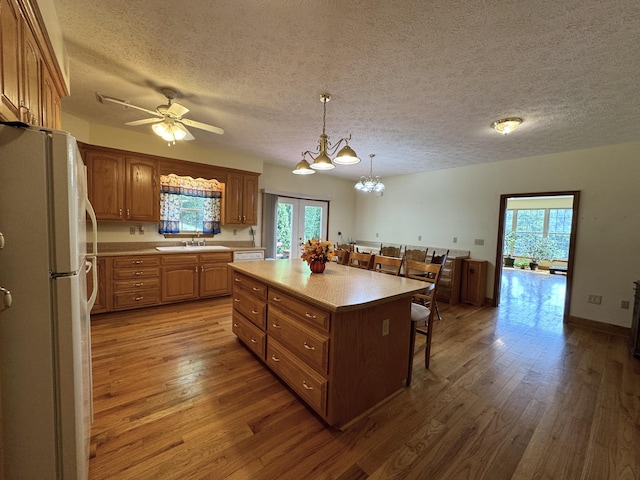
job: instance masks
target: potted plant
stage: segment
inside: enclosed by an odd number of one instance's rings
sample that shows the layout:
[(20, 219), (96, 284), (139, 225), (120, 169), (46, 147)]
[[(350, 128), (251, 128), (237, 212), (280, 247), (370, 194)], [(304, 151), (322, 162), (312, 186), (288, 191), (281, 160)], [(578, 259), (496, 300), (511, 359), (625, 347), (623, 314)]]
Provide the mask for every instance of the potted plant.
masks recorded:
[(525, 238), (524, 245), (524, 254), (531, 259), (530, 266), (531, 270), (536, 270), (540, 262), (544, 260), (550, 262), (554, 260), (557, 250), (556, 243), (554, 239), (537, 235), (529, 235)]
[(504, 267), (514, 267), (515, 258), (511, 254), (515, 245), (517, 238), (517, 233), (514, 231), (509, 231), (504, 236), (504, 242), (505, 250), (507, 254), (504, 258)]
[(521, 269), (525, 269), (529, 264), (530, 263), (528, 260), (522, 259), (519, 259), (515, 260), (515, 267), (517, 267)]

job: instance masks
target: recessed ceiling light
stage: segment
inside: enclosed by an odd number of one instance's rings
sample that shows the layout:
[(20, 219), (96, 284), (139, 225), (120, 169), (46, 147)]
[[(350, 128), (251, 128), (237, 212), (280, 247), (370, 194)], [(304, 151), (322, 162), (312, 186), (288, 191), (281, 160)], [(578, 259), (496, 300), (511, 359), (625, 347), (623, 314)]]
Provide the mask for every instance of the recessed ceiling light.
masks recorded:
[(520, 118), (515, 117), (513, 118), (507, 118), (495, 121), (491, 124), (491, 127), (501, 134), (506, 135), (515, 130), (524, 120)]

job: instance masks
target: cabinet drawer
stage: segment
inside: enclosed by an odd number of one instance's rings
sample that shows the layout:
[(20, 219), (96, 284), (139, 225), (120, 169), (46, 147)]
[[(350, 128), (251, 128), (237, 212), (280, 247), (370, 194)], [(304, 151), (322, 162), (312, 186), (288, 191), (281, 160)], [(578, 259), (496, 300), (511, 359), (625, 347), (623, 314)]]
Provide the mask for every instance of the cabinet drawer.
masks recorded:
[(227, 263), (232, 261), (232, 252), (217, 252), (215, 253), (200, 254), (200, 263), (206, 263), (213, 262), (211, 263), (220, 262), (225, 262)]
[(160, 260), (158, 256), (148, 255), (150, 256), (124, 257), (113, 258), (113, 264), (114, 268), (121, 268), (149, 266), (159, 266)]
[(309, 324), (321, 328), (324, 332), (329, 332), (330, 313), (312, 305), (306, 303), (275, 289), (269, 289), (269, 304), (285, 310), (293, 314), (294, 318), (302, 320)]
[(250, 292), (256, 297), (267, 300), (267, 289), (266, 285), (252, 278), (234, 271), (233, 274), (233, 284), (234, 292), (236, 288), (241, 288)]
[(232, 330), (244, 344), (248, 346), (252, 351), (264, 361), (265, 359), (266, 334), (237, 312), (233, 312)]
[(144, 289), (148, 289), (151, 287), (160, 287), (160, 279), (157, 277), (148, 277), (144, 278), (140, 278), (125, 280), (121, 280), (113, 282), (114, 288), (114, 292), (118, 293), (126, 291), (134, 291)]
[(233, 294), (233, 310), (241, 313), (252, 322), (263, 330), (266, 330), (266, 303), (245, 290), (234, 285)]
[(275, 338), (308, 364), (326, 375), (328, 371), (329, 338), (314, 331), (306, 327), (299, 321), (294, 320), (290, 316), (283, 312), (278, 311), (276, 308), (270, 307), (268, 313), (268, 323), (267, 330), (270, 338)]
[(269, 336), (267, 344), (267, 365), (291, 387), (295, 391), (303, 398), (306, 403), (323, 416), (326, 415), (327, 385), (327, 380), (312, 369), (301, 362), (284, 347)]
[(198, 255), (194, 254), (177, 254), (175, 255), (166, 255), (162, 256), (162, 264), (165, 265), (177, 265), (175, 264), (186, 265), (192, 264), (194, 265), (198, 263)]
[(134, 292), (118, 293), (114, 294), (114, 308), (115, 310), (154, 305), (158, 304), (160, 301), (160, 292), (159, 288), (154, 288)]
[(160, 267), (150, 267), (142, 266), (139, 268), (121, 268), (113, 270), (113, 276), (114, 280), (123, 280), (139, 278), (148, 277), (159, 277), (160, 273)]

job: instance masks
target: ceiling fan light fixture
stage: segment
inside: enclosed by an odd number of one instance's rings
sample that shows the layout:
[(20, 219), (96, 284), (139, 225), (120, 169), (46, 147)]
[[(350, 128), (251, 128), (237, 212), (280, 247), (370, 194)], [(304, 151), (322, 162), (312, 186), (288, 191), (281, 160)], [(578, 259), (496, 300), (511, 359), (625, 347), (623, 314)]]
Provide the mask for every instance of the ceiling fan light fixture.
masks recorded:
[(510, 117), (512, 118), (507, 118), (495, 121), (491, 125), (492, 129), (493, 128), (499, 133), (506, 135), (517, 129), (519, 125), (523, 122), (523, 118), (514, 117)]
[(315, 170), (311, 169), (309, 164), (304, 157), (298, 163), (292, 173), (298, 175), (305, 175), (316, 174)]

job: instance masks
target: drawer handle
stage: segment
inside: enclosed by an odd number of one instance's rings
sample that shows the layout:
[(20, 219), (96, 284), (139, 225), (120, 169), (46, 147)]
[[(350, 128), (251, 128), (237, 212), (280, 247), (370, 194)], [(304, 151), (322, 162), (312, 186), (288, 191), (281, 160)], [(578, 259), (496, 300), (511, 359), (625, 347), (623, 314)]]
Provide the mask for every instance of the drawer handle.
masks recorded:
[(258, 287), (252, 287), (252, 290), (258, 292), (256, 291), (260, 291), (262, 289)]
[(271, 357), (273, 361), (278, 362), (280, 361), (280, 359), (274, 355), (271, 356), (273, 357)]
[(313, 387), (308, 385), (304, 379), (302, 383), (302, 384), (305, 389), (308, 390), (314, 390), (314, 388)]
[(138, 297), (135, 297), (134, 300), (137, 301), (143, 300), (144, 297), (142, 296)]
[(238, 328), (238, 324), (237, 323), (233, 323), (233, 327)]
[(257, 315), (260, 313), (260, 312), (254, 309), (252, 310), (252, 314)]
[(278, 329), (282, 327), (278, 324), (276, 323), (274, 323), (271, 325), (275, 328), (279, 328)]
[(251, 338), (250, 341), (255, 344), (259, 342), (253, 338)]
[(310, 345), (306, 342), (304, 342), (303, 345), (305, 349), (315, 351), (315, 347)]
[(274, 295), (273, 300), (273, 301), (277, 302), (281, 302), (283, 300), (279, 297), (275, 297)]
[(239, 282), (239, 283), (243, 281), (240, 279), (241, 278), (235, 277), (234, 280), (235, 282)]
[(316, 315), (308, 313), (307, 311), (305, 314), (305, 315), (307, 318), (316, 319)]
[(145, 263), (141, 260), (137, 260), (133, 261), (133, 264), (141, 264)]
[(234, 302), (239, 303), (240, 301), (240, 299), (238, 298), (234, 298)]
[(138, 282), (140, 283), (135, 283), (131, 286), (138, 287), (144, 286), (144, 283), (142, 282)]
[(134, 273), (135, 276), (139, 276), (143, 274), (145, 272), (139, 271), (135, 272)]

